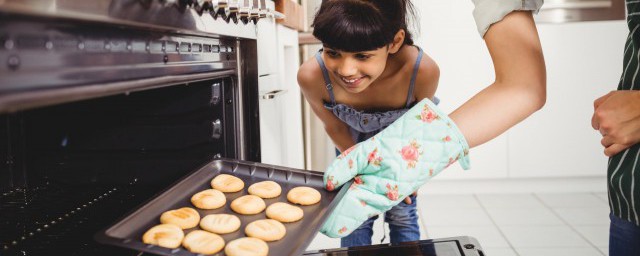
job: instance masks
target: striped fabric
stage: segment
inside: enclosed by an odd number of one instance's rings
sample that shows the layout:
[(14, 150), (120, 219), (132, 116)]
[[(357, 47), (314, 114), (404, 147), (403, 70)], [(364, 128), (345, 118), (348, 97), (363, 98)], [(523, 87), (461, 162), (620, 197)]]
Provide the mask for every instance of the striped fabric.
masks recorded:
[[(609, 159), (608, 168), (608, 181), (609, 201), (612, 213), (616, 216), (640, 226), (640, 183), (640, 168), (638, 168), (638, 162), (640, 154), (640, 144), (636, 144)], [(636, 0), (626, 0), (628, 16), (627, 21), (630, 32), (624, 48), (623, 72), (617, 90), (640, 90), (640, 17), (640, 1)]]

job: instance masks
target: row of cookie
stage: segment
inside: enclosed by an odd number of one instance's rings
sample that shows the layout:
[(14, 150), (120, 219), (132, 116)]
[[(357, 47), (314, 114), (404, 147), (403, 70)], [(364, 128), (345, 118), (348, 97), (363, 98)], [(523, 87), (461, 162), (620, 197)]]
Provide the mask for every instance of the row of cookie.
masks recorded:
[(245, 255), (267, 256), (269, 247), (264, 240), (252, 237), (245, 237), (234, 240), (225, 245), (224, 239), (219, 235), (209, 232), (201, 230), (195, 230), (184, 236), (183, 230), (179, 227), (173, 224), (160, 224), (152, 228), (143, 235), (143, 242), (153, 244), (168, 248), (177, 248), (181, 245), (191, 252), (201, 254), (214, 254), (225, 248), (225, 254), (229, 256)]

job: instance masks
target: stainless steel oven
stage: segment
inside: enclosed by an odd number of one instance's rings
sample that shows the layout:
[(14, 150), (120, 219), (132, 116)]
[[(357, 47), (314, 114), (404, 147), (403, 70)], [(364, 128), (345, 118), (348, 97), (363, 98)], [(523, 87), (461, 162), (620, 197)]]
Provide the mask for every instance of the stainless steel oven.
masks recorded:
[(114, 0), (14, 0), (0, 2), (0, 255), (137, 255), (137, 252), (96, 244), (92, 238), (95, 233), (195, 168), (218, 157), (260, 161), (256, 24), (259, 19), (271, 14), (264, 1)]

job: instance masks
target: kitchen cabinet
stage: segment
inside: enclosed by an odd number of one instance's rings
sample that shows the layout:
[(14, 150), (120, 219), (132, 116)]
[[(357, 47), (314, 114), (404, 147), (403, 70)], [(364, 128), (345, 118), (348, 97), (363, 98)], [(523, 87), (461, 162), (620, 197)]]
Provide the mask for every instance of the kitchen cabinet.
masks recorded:
[(296, 78), (297, 70), (300, 64), (299, 58), (298, 37), (297, 31), (276, 23), (273, 19), (260, 19), (258, 35), (259, 89), (260, 98), (259, 102), (261, 142), (261, 162), (271, 164), (296, 168), (304, 169), (304, 156), (301, 93)]

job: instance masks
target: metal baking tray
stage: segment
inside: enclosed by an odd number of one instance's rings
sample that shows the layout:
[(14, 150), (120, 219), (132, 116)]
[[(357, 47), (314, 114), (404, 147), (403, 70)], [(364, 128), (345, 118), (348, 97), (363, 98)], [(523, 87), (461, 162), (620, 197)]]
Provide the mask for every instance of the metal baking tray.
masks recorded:
[[(202, 217), (208, 214), (226, 213), (233, 214), (239, 217), (241, 221), (241, 226), (239, 230), (222, 236), (226, 243), (245, 236), (244, 229), (246, 225), (255, 220), (266, 218), (265, 211), (254, 215), (243, 215), (235, 213), (230, 209), (230, 202), (239, 197), (247, 194), (247, 188), (252, 184), (266, 180), (271, 180), (281, 185), (283, 191), (279, 197), (271, 199), (265, 199), (267, 206), (278, 201), (287, 202), (286, 195), (289, 190), (298, 186), (308, 186), (317, 189), (322, 195), (321, 201), (315, 205), (305, 206), (300, 206), (304, 212), (304, 218), (294, 223), (284, 223), (287, 233), (283, 239), (269, 243), (269, 255), (301, 255), (313, 239), (328, 216), (348, 189), (349, 183), (337, 191), (330, 192), (324, 189), (323, 182), (323, 173), (237, 160), (227, 159), (217, 159), (205, 165), (182, 179), (111, 226), (95, 235), (95, 239), (102, 243), (160, 255), (184, 256), (199, 255), (190, 252), (184, 248), (170, 249), (142, 243), (142, 234), (155, 225), (160, 224), (159, 217), (163, 212), (183, 207), (191, 207), (197, 210)], [(233, 193), (225, 193), (227, 200), (226, 206), (213, 210), (206, 210), (198, 209), (191, 204), (190, 200), (191, 196), (200, 191), (211, 188), (210, 181), (216, 176), (223, 173), (230, 174), (242, 179), (245, 183), (245, 188), (241, 191)], [(185, 229), (185, 234), (200, 228)], [(225, 255), (223, 250), (215, 255)]]

